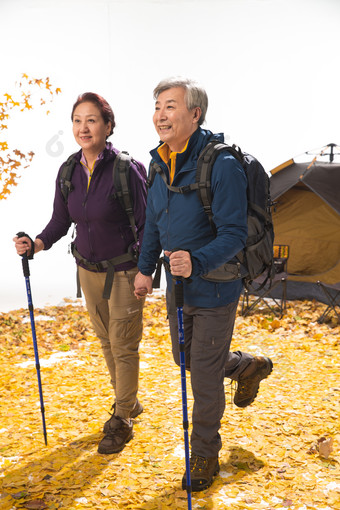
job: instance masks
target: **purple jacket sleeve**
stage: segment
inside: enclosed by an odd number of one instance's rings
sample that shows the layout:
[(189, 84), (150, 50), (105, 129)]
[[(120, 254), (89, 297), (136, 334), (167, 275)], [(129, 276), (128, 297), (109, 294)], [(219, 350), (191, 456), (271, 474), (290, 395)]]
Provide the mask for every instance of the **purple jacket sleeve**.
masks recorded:
[(56, 185), (52, 216), (49, 222), (40, 234), (36, 236), (38, 238), (42, 240), (44, 244), (44, 250), (50, 249), (54, 243), (67, 234), (72, 222), (68, 211), (67, 206), (64, 200), (60, 189), (59, 180), (59, 171), (56, 181)]

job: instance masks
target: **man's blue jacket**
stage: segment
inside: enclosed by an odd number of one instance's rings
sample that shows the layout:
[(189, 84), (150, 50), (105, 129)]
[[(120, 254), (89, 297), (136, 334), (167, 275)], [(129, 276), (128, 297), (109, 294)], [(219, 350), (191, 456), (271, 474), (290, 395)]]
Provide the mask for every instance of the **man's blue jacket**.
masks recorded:
[[(242, 280), (237, 280), (224, 283), (217, 283), (204, 280), (201, 276), (229, 261), (244, 247), (247, 236), (247, 179), (241, 164), (232, 156), (227, 153), (222, 153), (217, 158), (212, 171), (211, 183), (213, 219), (217, 229), (217, 237), (213, 234), (207, 215), (204, 211), (196, 191), (192, 191), (182, 194), (169, 191), (159, 174), (156, 175), (148, 194), (145, 228), (141, 252), (138, 264), (140, 272), (145, 275), (152, 275), (162, 250), (190, 250), (193, 264), (191, 283), (184, 281), (184, 301), (188, 306), (206, 307), (210, 308), (221, 306), (238, 300), (242, 287)], [(175, 175), (172, 186), (182, 186), (195, 182), (198, 155), (211, 139), (225, 140), (223, 134), (216, 134), (198, 127), (190, 139), (186, 151), (177, 154)], [(169, 170), (158, 154), (157, 148), (150, 152), (151, 156), (163, 169), (165, 174), (169, 177)], [(172, 277), (167, 272), (167, 287), (171, 291)]]

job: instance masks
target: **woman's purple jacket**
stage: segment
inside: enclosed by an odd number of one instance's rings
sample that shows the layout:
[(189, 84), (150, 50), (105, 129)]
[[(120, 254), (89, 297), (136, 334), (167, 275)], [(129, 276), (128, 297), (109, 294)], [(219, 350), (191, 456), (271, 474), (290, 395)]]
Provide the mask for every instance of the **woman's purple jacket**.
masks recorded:
[[(41, 233), (36, 237), (43, 241), (45, 250), (50, 249), (53, 244), (66, 235), (73, 221), (76, 225), (75, 247), (82, 257), (93, 263), (111, 259), (127, 252), (130, 245), (135, 241), (128, 218), (118, 199), (114, 198), (116, 190), (113, 183), (112, 169), (114, 160), (118, 151), (110, 145), (104, 149), (103, 157), (95, 167), (88, 190), (88, 178), (80, 162), (82, 151), (80, 150), (76, 155), (76, 163), (71, 180), (73, 188), (69, 195), (67, 205), (65, 202), (60, 187), (60, 179), (61, 169), (59, 169), (56, 186), (52, 218)], [(147, 193), (145, 183), (135, 163), (132, 161), (129, 174), (130, 190), (134, 206), (134, 213), (139, 243), (141, 244), (144, 230), (146, 201)], [(128, 270), (136, 265), (132, 260), (115, 267), (116, 271)]]

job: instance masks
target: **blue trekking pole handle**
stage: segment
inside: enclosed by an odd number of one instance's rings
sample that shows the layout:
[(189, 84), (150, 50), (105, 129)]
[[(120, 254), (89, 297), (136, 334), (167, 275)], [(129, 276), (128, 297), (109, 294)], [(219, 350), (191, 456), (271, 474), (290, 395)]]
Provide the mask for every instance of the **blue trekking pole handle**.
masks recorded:
[[(27, 252), (22, 257), (22, 264), (23, 272), (25, 279), (27, 295), (29, 314), (30, 312), (30, 318), (32, 334), (34, 351), (35, 357), (35, 364), (37, 375), (41, 410), (43, 429), (45, 444), (47, 447), (47, 433), (45, 419), (45, 411), (43, 397), (41, 378), (40, 371), (40, 365), (37, 342), (34, 315), (34, 310), (30, 282), (30, 273)], [(20, 232), (16, 235), (19, 237), (25, 236), (25, 232)]]
[(184, 298), (183, 285), (183, 279), (180, 277), (175, 277), (175, 302), (177, 310), (179, 344), (180, 361), (181, 381), (182, 399), (183, 421), (185, 454), (186, 474), (186, 482), (188, 505), (188, 509), (191, 510), (192, 506), (191, 494), (192, 490), (191, 485), (190, 460), (188, 429), (189, 425), (187, 405), (186, 372), (185, 365), (185, 345), (184, 336), (183, 313)]

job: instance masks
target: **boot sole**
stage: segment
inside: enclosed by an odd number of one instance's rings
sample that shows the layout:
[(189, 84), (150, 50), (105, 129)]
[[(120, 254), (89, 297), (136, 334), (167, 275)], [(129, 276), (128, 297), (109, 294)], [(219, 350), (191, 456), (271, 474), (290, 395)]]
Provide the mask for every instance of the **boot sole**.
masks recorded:
[(273, 370), (273, 363), (271, 359), (266, 357), (264, 357), (268, 362), (269, 364), (268, 371), (265, 376), (260, 379), (259, 382), (257, 391), (253, 398), (250, 402), (246, 401), (244, 404), (242, 401), (240, 403), (236, 403), (234, 397), (234, 403), (237, 407), (242, 408), (243, 408), (247, 407), (253, 403), (257, 396), (259, 389), (260, 382), (267, 378), (272, 372)]
[[(211, 479), (204, 484), (199, 484), (201, 485), (196, 486), (194, 481), (192, 479), (191, 482), (191, 488), (192, 492), (199, 492), (207, 489), (211, 486), (214, 481), (213, 477), (214, 477), (219, 474), (220, 469), (219, 465), (214, 472)], [(182, 483), (182, 490), (187, 490), (186, 480), (183, 480)]]
[(122, 446), (117, 449), (111, 449), (108, 451), (107, 447), (104, 452), (104, 447), (101, 451), (100, 444), (98, 447), (97, 452), (101, 454), (107, 454), (107, 455), (121, 452), (125, 447), (127, 443), (131, 441), (133, 439), (134, 435), (133, 432), (129, 438), (128, 436), (128, 438)]

